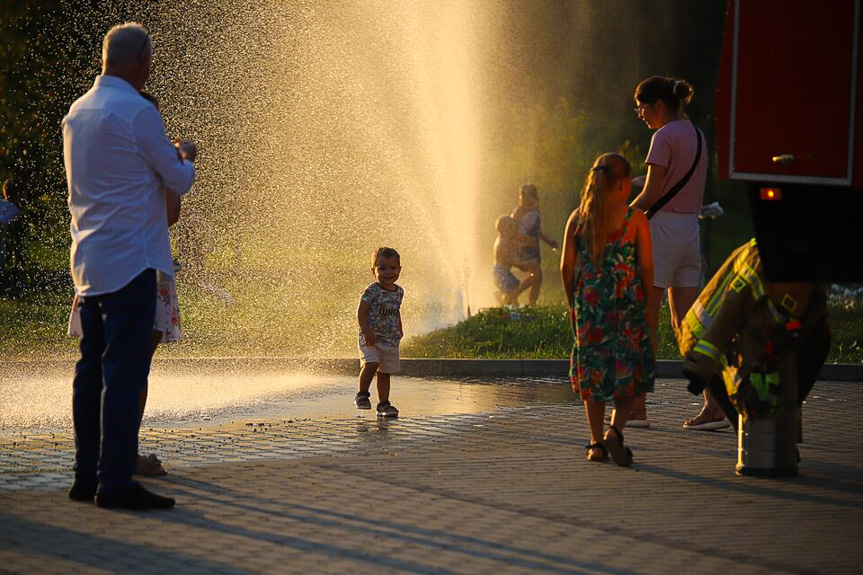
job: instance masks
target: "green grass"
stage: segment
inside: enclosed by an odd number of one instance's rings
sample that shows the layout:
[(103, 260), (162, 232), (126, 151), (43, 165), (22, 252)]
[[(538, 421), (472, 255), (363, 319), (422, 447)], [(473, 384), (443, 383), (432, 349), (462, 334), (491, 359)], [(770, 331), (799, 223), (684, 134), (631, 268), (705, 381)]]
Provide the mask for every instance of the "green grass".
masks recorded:
[[(474, 358), (568, 358), (571, 352), (573, 339), (566, 308), (563, 304), (518, 309), (519, 318), (500, 308), (486, 310), (454, 326), (437, 330), (425, 335), (410, 338), (403, 343), (401, 353), (403, 357)], [(863, 306), (831, 304), (829, 310), (833, 341), (828, 363), (863, 363), (862, 337), (863, 331)], [(657, 357), (663, 359), (681, 359), (671, 328), (667, 305), (661, 307)]]
[[(246, 282), (239, 278), (227, 278), (226, 287), (233, 293), (241, 296), (233, 307), (227, 308), (192, 286), (180, 285), (183, 319), (183, 338), (180, 343), (163, 346), (159, 355), (171, 357), (206, 356), (315, 355), (336, 356), (350, 354), (353, 349), (355, 333), (353, 313), (345, 312), (334, 291), (315, 315), (323, 309), (326, 319), (315, 323), (314, 330), (309, 330), (309, 319), (296, 312), (300, 302), (264, 295), (278, 292), (280, 280), (271, 285), (264, 281)], [(401, 357), (466, 358), (568, 358), (573, 341), (565, 304), (552, 304), (520, 309), (516, 318), (500, 307), (486, 310), (456, 325), (406, 339), (402, 344)], [(77, 341), (65, 334), (72, 297), (71, 291), (33, 293), (23, 300), (0, 299), (0, 354), (5, 358), (69, 358), (77, 354)], [(863, 307), (858, 300), (833, 301), (829, 307), (833, 343), (828, 362), (863, 364)], [(660, 328), (658, 336), (658, 358), (679, 359), (676, 342), (671, 331), (667, 308), (664, 304), (660, 312)], [(354, 293), (353, 286), (338, 285), (336, 292)]]
[(832, 303), (829, 308), (829, 322), (833, 341), (827, 362), (857, 364), (863, 363), (863, 306), (859, 302), (847, 301)]
[(568, 355), (572, 337), (567, 318), (567, 311), (564, 305), (530, 308), (522, 308), (519, 312), (521, 319), (511, 319), (510, 313), (502, 308), (495, 308), (480, 313), (454, 326), (437, 330), (425, 335), (409, 338), (402, 344), (401, 355), (405, 357), (475, 358), (511, 358), (515, 357), (558, 358)]
[[(520, 308), (515, 315), (502, 308), (494, 308), (483, 311), (454, 326), (437, 330), (427, 334), (410, 338), (401, 344), (402, 357), (481, 358), (567, 358), (571, 353), (573, 338), (568, 317), (568, 311), (564, 303), (530, 308)], [(661, 309), (661, 325), (658, 337), (659, 357), (680, 358), (670, 327), (667, 307)]]

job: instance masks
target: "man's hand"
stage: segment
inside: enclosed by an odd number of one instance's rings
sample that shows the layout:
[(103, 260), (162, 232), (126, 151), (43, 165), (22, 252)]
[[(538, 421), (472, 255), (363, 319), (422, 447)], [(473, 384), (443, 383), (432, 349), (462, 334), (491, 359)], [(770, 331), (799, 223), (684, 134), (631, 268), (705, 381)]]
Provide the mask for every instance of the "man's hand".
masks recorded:
[(363, 332), (364, 338), (367, 346), (372, 347), (377, 343), (377, 337), (375, 333), (371, 331)]
[(182, 141), (177, 141), (175, 144), (182, 158), (191, 162), (195, 162), (197, 154), (197, 147), (194, 142)]

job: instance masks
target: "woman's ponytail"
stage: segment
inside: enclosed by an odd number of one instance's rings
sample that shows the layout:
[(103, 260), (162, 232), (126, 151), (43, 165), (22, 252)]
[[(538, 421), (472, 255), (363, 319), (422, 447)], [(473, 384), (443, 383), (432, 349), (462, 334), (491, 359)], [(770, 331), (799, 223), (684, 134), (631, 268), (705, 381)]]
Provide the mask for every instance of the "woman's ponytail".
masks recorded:
[(682, 105), (684, 107), (688, 106), (694, 93), (694, 90), (690, 84), (684, 80), (680, 79), (671, 79), (673, 84), (672, 93), (678, 100), (678, 106)]

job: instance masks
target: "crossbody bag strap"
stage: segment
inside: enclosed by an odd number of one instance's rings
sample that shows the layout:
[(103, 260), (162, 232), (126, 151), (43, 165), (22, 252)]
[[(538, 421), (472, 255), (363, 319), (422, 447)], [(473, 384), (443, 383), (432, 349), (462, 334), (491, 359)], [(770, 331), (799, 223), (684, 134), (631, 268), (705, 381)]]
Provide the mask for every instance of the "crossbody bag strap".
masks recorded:
[(660, 210), (681, 191), (691, 178), (695, 171), (699, 163), (702, 152), (702, 132), (693, 124), (696, 133), (697, 143), (696, 153), (694, 161), (691, 167), (681, 180), (647, 210), (645, 213), (648, 219), (652, 218)]

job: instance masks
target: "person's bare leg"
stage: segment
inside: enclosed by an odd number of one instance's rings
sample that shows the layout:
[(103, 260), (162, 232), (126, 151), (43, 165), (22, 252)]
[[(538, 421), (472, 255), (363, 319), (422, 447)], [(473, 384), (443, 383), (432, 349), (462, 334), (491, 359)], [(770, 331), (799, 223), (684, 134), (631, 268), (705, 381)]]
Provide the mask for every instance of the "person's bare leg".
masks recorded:
[[(670, 287), (668, 291), (669, 309), (672, 326), (675, 334), (680, 333), (685, 315), (697, 299), (700, 292), (699, 288), (695, 287)], [(706, 388), (703, 392), (704, 403), (701, 412), (689, 422), (695, 420), (699, 421), (704, 418), (712, 419), (718, 419), (721, 412), (719, 406), (714, 403)]]
[(534, 276), (529, 275), (529, 276), (521, 281), (519, 285), (513, 293), (513, 304), (518, 306), (518, 299), (521, 294), (525, 291), (530, 289), (534, 283)]
[[(155, 454), (143, 455), (139, 453), (135, 473), (137, 475), (142, 475), (155, 476), (168, 474), (162, 465), (162, 463)], [(139, 428), (142, 421), (148, 396), (148, 385), (144, 384), (139, 397), (139, 412), (138, 416), (139, 422)], [(164, 332), (153, 330), (153, 345), (152, 354), (154, 355), (163, 335)]]
[(162, 339), (164, 332), (153, 330), (153, 350), (152, 352), (154, 356), (158, 346)]
[(675, 334), (679, 333), (681, 328), (684, 317), (696, 300), (701, 290), (696, 287), (669, 287), (668, 292), (669, 308), (672, 326)]
[(148, 394), (148, 386), (144, 385), (141, 391), (139, 398), (139, 426), (141, 424), (145, 410)]
[[(646, 392), (639, 397), (634, 399), (632, 403), (632, 409), (627, 420), (630, 422), (647, 422), (646, 403)], [(634, 424), (633, 427), (642, 426), (647, 426), (642, 423)], [(612, 417), (617, 409), (616, 407), (612, 413)]]
[[(585, 400), (584, 403), (591, 435), (590, 444), (603, 444), (605, 404), (591, 400)], [(600, 460), (604, 459), (604, 452), (598, 448), (593, 448), (587, 454), (588, 460)]]
[(605, 434), (603, 442), (609, 454), (617, 465), (626, 466), (632, 464), (632, 455), (630, 450), (625, 446), (622, 431), (627, 422), (627, 416), (632, 410), (635, 398), (631, 397), (615, 400), (615, 408), (612, 417), (611, 425)]
[(363, 393), (368, 393), (373, 379), (374, 379), (379, 364), (375, 362), (366, 362), (362, 368), (359, 377), (359, 391)]
[[(662, 300), (666, 290), (660, 287), (652, 286), (653, 294), (649, 305), (646, 310), (648, 326), (658, 326), (658, 318)], [(630, 425), (634, 427), (639, 426), (647, 426), (646, 401), (647, 392), (634, 399), (632, 411), (630, 414), (628, 421), (645, 423), (631, 423)], [(651, 329), (650, 336), (654, 351), (656, 354), (657, 338), (657, 330), (655, 327)]]
[(726, 427), (732, 422), (724, 423), (727, 418), (724, 412), (718, 403), (713, 398), (706, 388), (702, 392), (704, 400), (702, 408), (698, 414), (694, 417), (684, 421), (684, 427), (698, 430), (705, 429), (713, 429), (718, 428), (710, 425), (719, 422), (723, 422), (719, 428)]
[[(148, 393), (148, 386), (145, 384), (141, 391), (139, 402), (139, 426), (143, 419)], [(154, 354), (162, 338), (163, 332), (153, 330), (153, 348), (152, 353)]]
[[(626, 398), (615, 400), (615, 408), (612, 413), (611, 426), (621, 430), (625, 427), (628, 420), (628, 414), (632, 412), (634, 406), (638, 398), (634, 397), (628, 397)], [(645, 396), (643, 393), (641, 397)]]
[(703, 409), (712, 413), (714, 412), (718, 412), (720, 408), (714, 401), (707, 389), (704, 389), (702, 393), (704, 401)]
[(378, 402), (383, 403), (389, 401), (390, 385), (390, 373), (383, 373), (377, 372), (377, 382)]
[(520, 295), (524, 292), (532, 289), (535, 284), (537, 279), (535, 275), (532, 271), (528, 271), (528, 276), (521, 281), (517, 289), (513, 298), (513, 304), (518, 306), (518, 299)]
[(521, 283), (515, 289), (509, 292), (505, 293), (502, 297), (502, 301), (503, 305), (511, 305), (518, 306), (518, 297), (522, 290), (521, 287)]
[(531, 266), (531, 274), (533, 278), (533, 281), (530, 287), (529, 296), (529, 306), (535, 306), (538, 300), (543, 279), (541, 267), (539, 262), (534, 262)]

